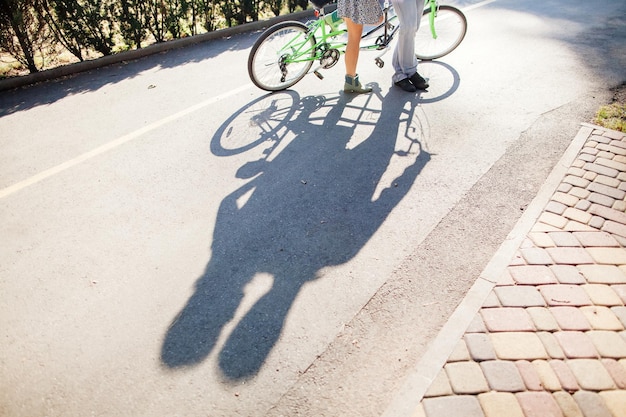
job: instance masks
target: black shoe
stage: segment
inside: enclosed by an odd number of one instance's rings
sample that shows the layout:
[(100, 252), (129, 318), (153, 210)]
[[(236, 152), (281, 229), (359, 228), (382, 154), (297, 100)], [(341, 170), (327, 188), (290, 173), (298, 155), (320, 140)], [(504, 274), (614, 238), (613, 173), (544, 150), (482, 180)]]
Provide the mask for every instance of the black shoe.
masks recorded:
[(399, 81), (394, 83), (395, 85), (408, 92), (415, 92), (417, 91), (416, 87), (412, 84), (408, 77)]
[(410, 82), (414, 85), (417, 90), (426, 90), (429, 86), (428, 82), (421, 76), (416, 72), (416, 73), (409, 77)]

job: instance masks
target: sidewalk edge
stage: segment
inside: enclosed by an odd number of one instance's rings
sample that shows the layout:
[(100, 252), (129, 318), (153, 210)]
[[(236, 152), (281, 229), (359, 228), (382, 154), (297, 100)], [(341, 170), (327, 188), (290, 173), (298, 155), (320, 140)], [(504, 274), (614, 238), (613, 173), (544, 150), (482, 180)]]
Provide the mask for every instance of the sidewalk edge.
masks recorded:
[(444, 365), (480, 308), (515, 254), (520, 245), (539, 217), (546, 205), (587, 140), (598, 126), (582, 123), (580, 129), (531, 202), (514, 227), (448, 320), (425, 353), (416, 364), (395, 396), (387, 407), (381, 417), (400, 417), (410, 416), (419, 404), (428, 389)]

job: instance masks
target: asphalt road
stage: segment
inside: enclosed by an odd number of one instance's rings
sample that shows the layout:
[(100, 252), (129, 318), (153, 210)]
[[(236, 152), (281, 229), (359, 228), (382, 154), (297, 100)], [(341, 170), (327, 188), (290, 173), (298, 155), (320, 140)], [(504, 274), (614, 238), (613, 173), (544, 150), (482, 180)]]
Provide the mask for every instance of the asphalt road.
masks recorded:
[(323, 82), (310, 75), (291, 90), (271, 95), (252, 87), (246, 72), (247, 55), (259, 32), (241, 34), (98, 69), (60, 80), (0, 93), (0, 415), (12, 416), (317, 416), (380, 415), (403, 380), (521, 215), (578, 129), (610, 95), (610, 88), (626, 80), (626, 4), (622, 1), (567, 1), (521, 2), (499, 0), (487, 2), (455, 2), (466, 11), (470, 30), (459, 49), (440, 61), (419, 66), (432, 85), (428, 92), (413, 96), (391, 87), (391, 64), (379, 70), (364, 52), (359, 65), (361, 80), (374, 83), (374, 94), (352, 97), (342, 94), (343, 66), (327, 70)]

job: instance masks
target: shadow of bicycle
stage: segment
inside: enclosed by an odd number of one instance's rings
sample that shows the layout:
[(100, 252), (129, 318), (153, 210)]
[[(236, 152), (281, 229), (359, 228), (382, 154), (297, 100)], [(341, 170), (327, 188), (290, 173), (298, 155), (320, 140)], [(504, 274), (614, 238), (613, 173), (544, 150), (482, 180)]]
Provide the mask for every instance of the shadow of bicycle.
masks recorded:
[[(431, 156), (422, 146), (427, 130), (419, 112), (419, 97), (393, 89), (383, 95), (378, 87), (368, 98), (354, 98), (341, 94), (335, 97), (314, 96), (301, 98), (293, 91), (269, 94), (250, 103), (225, 122), (212, 139), (211, 148), (216, 155), (225, 156), (247, 153), (250, 157), (238, 170), (237, 177), (245, 183), (221, 201), (214, 228), (211, 257), (203, 274), (197, 280), (194, 293), (170, 325), (162, 345), (161, 360), (164, 366), (173, 369), (198, 365), (216, 350), (220, 372), (226, 381), (236, 382), (256, 376), (279, 339), (290, 310), (304, 284), (321, 277), (321, 269), (343, 264), (354, 258), (404, 197)], [(267, 287), (244, 309), (241, 305), (251, 281), (260, 276), (266, 277)]]

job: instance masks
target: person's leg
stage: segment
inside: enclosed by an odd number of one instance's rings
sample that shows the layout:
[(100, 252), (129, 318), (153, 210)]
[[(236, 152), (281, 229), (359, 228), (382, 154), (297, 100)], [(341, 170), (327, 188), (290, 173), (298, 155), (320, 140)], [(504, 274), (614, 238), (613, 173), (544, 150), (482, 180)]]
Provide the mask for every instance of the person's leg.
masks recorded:
[[(393, 0), (394, 9), (398, 17), (400, 26), (397, 36), (397, 41), (392, 60), (394, 71), (392, 82), (397, 83), (409, 77), (417, 71), (417, 60), (415, 56), (415, 50), (414, 39), (418, 24), (418, 3), (423, 4), (424, 0)], [(421, 16), (421, 8), (420, 10), (420, 18)]]
[(344, 92), (365, 93), (372, 92), (372, 88), (368, 87), (364, 87), (360, 84), (356, 70), (358, 61), (360, 42), (363, 29), (363, 25), (355, 23), (350, 18), (345, 18), (348, 34), (348, 39), (344, 59), (346, 72), (344, 88)]

